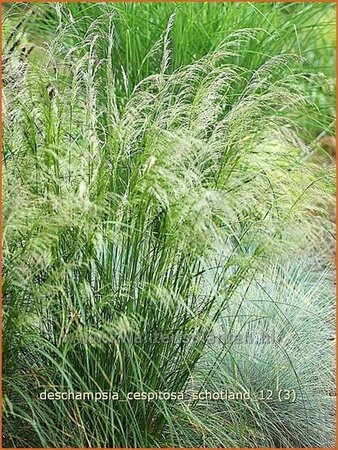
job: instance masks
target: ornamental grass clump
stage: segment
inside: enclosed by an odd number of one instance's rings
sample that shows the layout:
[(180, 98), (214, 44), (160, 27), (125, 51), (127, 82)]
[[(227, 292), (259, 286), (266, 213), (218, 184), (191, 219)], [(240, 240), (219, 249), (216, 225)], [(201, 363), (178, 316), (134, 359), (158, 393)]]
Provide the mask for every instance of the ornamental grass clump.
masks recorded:
[[(202, 394), (191, 408), (202, 423), (206, 410), (212, 418), (209, 423), (216, 428), (214, 433), (219, 439), (215, 444), (205, 427), (204, 432), (206, 446), (277, 447), (329, 447), (333, 445), (335, 404), (335, 379), (334, 370), (335, 348), (334, 310), (335, 306), (335, 293), (333, 287), (333, 275), (331, 270), (320, 271), (310, 261), (289, 259), (281, 264), (272, 264), (268, 271), (259, 275), (251, 282), (245, 282), (229, 302), (209, 342), (208, 351), (201, 360), (193, 381), (193, 389)], [(223, 400), (214, 401), (205, 399), (204, 392), (228, 393)], [(241, 393), (243, 398), (238, 400), (231, 398), (231, 394)], [(196, 446), (200, 444), (196, 433)]]
[[(257, 29), (237, 30), (208, 54), (190, 64), (170, 72), (170, 34), (174, 16), (154, 49), (163, 55), (158, 72), (139, 81), (121, 103), (116, 95), (116, 68), (113, 64), (114, 17), (103, 17), (109, 24), (107, 33), (100, 31), (100, 20), (93, 24), (85, 40), (75, 43), (64, 56), (63, 40), (68, 32), (62, 26), (38, 63), (18, 67), (22, 74), (19, 86), (4, 83), (4, 228), (3, 237), (4, 259), (4, 415), (6, 439), (10, 446), (67, 447), (252, 446), (258, 443), (273, 447), (280, 444), (321, 445), (325, 439), (308, 430), (314, 420), (320, 421), (322, 429), (333, 431), (329, 416), (315, 413), (316, 402), (305, 404), (300, 416), (295, 416), (292, 406), (275, 405), (269, 422), (270, 405), (221, 403), (209, 405), (180, 401), (130, 399), (128, 392), (189, 392), (195, 379), (212, 387), (224, 383), (222, 375), (236, 387), (242, 370), (246, 371), (243, 384), (254, 389), (276, 384), (278, 357), (264, 341), (258, 347), (263, 361), (251, 362), (254, 343), (237, 344), (235, 353), (222, 343), (219, 353), (212, 352), (208, 342), (216, 327), (232, 328), (232, 308), (242, 310), (242, 297), (258, 287), (261, 273), (271, 273), (271, 289), (284, 289), (284, 283), (272, 275), (276, 256), (286, 261), (296, 253), (307, 255), (328, 243), (331, 225), (324, 208), (331, 202), (332, 180), (327, 168), (325, 172), (308, 161), (309, 150), (297, 137), (293, 125), (307, 103), (301, 91), (303, 76), (288, 70), (289, 64), (302, 64), (302, 59), (288, 53), (275, 56), (250, 73), (240, 65), (239, 43), (257, 39)], [(317, 352), (302, 356), (306, 339), (297, 340), (291, 332), (285, 340), (285, 346), (301, 344), (299, 368), (292, 358), (283, 360), (289, 390), (301, 387), (307, 398), (312, 391)], [(119, 392), (119, 400), (77, 401), (40, 400), (40, 392)], [(309, 323), (308, 338), (328, 313), (310, 302), (317, 315)], [(109, 42), (104, 57), (96, 58), (102, 42)], [(246, 299), (244, 304), (256, 314), (254, 300)], [(294, 435), (295, 430), (302, 430), (297, 440)], [(237, 93), (238, 82), (245, 86)], [(238, 64), (229, 63), (230, 58), (238, 60)], [(324, 389), (331, 387), (327, 377)], [(8, 57), (15, 61), (15, 52)]]

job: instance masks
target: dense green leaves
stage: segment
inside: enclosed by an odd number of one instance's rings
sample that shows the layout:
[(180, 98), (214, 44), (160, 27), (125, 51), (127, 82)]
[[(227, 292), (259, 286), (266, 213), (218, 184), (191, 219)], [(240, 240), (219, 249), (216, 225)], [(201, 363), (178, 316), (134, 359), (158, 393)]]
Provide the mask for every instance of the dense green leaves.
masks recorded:
[[(284, 44), (269, 55), (264, 54), (265, 36), (281, 41), (256, 26), (238, 28), (240, 5), (98, 5), (69, 4), (39, 6), (26, 24), (28, 39), (35, 39), (32, 24), (42, 31), (45, 23), (55, 27), (53, 36), (44, 30), (42, 35), (49, 43), (40, 47), (38, 58), (23, 61), (18, 50), (7, 52), (3, 98), (4, 108), (4, 370), (6, 442), (11, 446), (80, 447), (329, 446), (332, 434), (330, 390), (333, 364), (327, 333), (332, 325), (332, 279), (319, 275), (319, 263), (328, 267), (332, 228), (330, 218), (333, 184), (331, 167), (322, 168), (310, 161), (314, 148), (301, 142), (297, 129), (312, 106), (309, 100), (308, 63), (295, 50), (290, 36), (293, 20), (303, 18), (303, 10), (262, 6), (280, 21), (280, 15), (290, 14), (289, 31), (283, 34)], [(297, 403), (221, 402), (138, 400), (126, 396), (131, 392), (198, 392), (205, 387), (218, 391), (224, 385), (257, 391), (279, 387), (297, 392)], [(205, 31), (213, 42), (180, 43), (176, 36), (188, 15), (192, 15), (191, 26), (200, 14), (210, 29)], [(42, 391), (119, 392), (120, 400), (40, 400)], [(215, 32), (221, 25), (216, 7), (227, 8), (235, 19), (232, 32)], [(318, 254), (318, 266), (302, 270), (297, 267), (295, 256), (304, 262)], [(221, 342), (210, 346), (210, 340), (218, 328), (222, 330)], [(15, 18), (19, 7), (8, 9), (5, 21)], [(261, 335), (269, 332), (278, 334), (272, 341), (259, 340)], [(320, 347), (329, 349), (324, 358), (317, 358)], [(261, 53), (251, 64), (252, 47)], [(248, 5), (243, 5), (243, 22), (248, 19)], [(255, 337), (236, 339), (245, 330)], [(120, 29), (125, 20), (129, 24), (125, 32)], [(216, 16), (209, 20), (209, 8)], [(255, 21), (264, 14), (259, 9)], [(148, 30), (142, 28), (143, 15)]]

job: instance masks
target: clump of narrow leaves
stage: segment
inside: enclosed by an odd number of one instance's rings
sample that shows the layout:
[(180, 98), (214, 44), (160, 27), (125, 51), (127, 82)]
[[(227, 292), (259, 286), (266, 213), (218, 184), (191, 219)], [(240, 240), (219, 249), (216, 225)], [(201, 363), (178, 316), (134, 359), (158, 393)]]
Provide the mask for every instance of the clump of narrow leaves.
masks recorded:
[[(274, 352), (271, 342), (236, 344), (236, 353), (223, 342), (217, 354), (210, 351), (208, 340), (217, 326), (224, 326), (228, 333), (242, 322), (232, 321), (233, 307), (239, 315), (243, 304), (239, 295), (245, 285), (250, 293), (245, 301), (250, 314), (257, 314), (254, 286), (264, 291), (274, 305), (276, 298), (266, 293), (270, 288), (293, 303), (298, 296), (284, 284), (284, 275), (270, 278), (268, 289), (259, 285), (259, 272), (271, 272), (271, 262), (278, 256), (286, 260), (298, 251), (307, 256), (328, 241), (329, 222), (324, 211), (330, 200), (331, 177), (307, 161), (310, 150), (297, 139), (292, 127), (306, 102), (301, 92), (302, 76), (288, 71), (288, 63), (298, 58), (292, 55), (277, 55), (249, 74), (240, 64), (229, 64), (229, 58), (241, 59), (238, 42), (256, 40), (256, 30), (239, 30), (198, 61), (169, 73), (172, 18), (155, 50), (162, 49), (163, 57), (157, 73), (141, 80), (121, 105), (116, 95), (116, 69), (112, 58), (114, 30), (112, 17), (107, 35), (93, 27), (87, 39), (74, 45), (63, 60), (64, 71), (52, 70), (60, 58), (65, 30), (61, 29), (39, 63), (12, 70), (23, 70), (20, 84), (4, 87), (4, 366), (6, 438), (11, 446), (74, 447), (235, 446), (322, 445), (325, 438), (307, 430), (316, 422), (319, 428), (332, 431), (331, 419), (316, 410), (317, 403), (306, 401), (319, 381), (313, 378), (319, 349), (314, 345), (310, 354), (303, 354), (307, 340), (327, 316), (327, 310), (306, 299), (300, 280), (300, 312), (314, 308), (305, 337), (289, 333), (278, 343), (284, 350)], [(298, 343), (300, 352), (283, 360), (287, 389), (300, 389), (300, 415), (295, 417), (296, 405), (193, 404), (162, 400), (152, 402), (124, 399), (128, 392), (187, 391), (196, 376), (200, 383), (214, 387), (228, 379), (234, 387), (241, 383), (254, 389), (277, 384), (279, 358)], [(119, 391), (123, 401), (37, 401), (40, 391)], [(97, 47), (102, 39), (109, 42), (104, 58), (97, 59)], [(322, 279), (314, 281), (311, 293), (327, 282)], [(256, 348), (262, 349), (262, 360), (255, 361)], [(272, 325), (283, 335), (282, 321)], [(331, 387), (327, 376), (323, 390)], [(298, 367), (293, 358), (302, 355)], [(238, 83), (245, 85), (238, 94)], [(300, 331), (305, 334), (305, 319)], [(327, 365), (324, 357), (319, 368)], [(20, 423), (22, 434), (15, 431)]]

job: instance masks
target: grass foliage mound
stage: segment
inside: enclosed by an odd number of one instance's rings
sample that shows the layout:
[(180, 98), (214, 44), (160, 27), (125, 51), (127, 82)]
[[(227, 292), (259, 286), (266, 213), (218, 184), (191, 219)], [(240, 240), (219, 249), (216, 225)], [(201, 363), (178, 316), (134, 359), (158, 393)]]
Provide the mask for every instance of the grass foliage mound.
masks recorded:
[[(22, 59), (22, 52), (7, 47), (4, 52), (3, 129), (4, 190), (3, 267), (4, 312), (3, 355), (5, 444), (16, 447), (304, 447), (333, 445), (333, 337), (334, 295), (328, 259), (332, 238), (332, 225), (329, 216), (333, 191), (332, 170), (311, 162), (312, 147), (303, 143), (297, 132), (311, 108), (309, 85), (316, 89), (317, 78), (304, 72), (307, 63), (302, 55), (279, 51), (251, 66), (246, 63), (254, 48), (258, 49), (265, 31), (256, 27), (236, 29), (203, 53), (177, 65), (172, 36), (176, 15), (171, 14), (158, 39), (154, 40), (133, 78), (127, 66), (117, 65), (114, 55), (121, 35), (114, 23), (122, 17), (105, 4), (83, 34), (73, 32), (84, 24), (71, 15), (72, 5), (53, 8), (58, 24), (48, 45), (41, 46), (38, 60)], [(43, 392), (119, 392), (119, 400), (40, 400), (39, 395)], [(139, 400), (127, 394), (132, 393), (184, 392), (184, 399)], [(223, 391), (250, 393), (250, 398), (209, 400), (198, 393)]]

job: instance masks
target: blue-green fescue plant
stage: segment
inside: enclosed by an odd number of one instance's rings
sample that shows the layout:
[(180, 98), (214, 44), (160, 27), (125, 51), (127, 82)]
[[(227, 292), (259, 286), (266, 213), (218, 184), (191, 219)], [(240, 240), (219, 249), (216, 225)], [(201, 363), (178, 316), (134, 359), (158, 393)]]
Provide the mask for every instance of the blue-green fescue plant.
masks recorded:
[[(265, 447), (329, 447), (334, 445), (335, 383), (334, 369), (335, 349), (335, 338), (334, 315), (335, 299), (332, 274), (328, 271), (321, 271), (306, 260), (296, 261), (292, 259), (272, 266), (268, 271), (244, 285), (229, 302), (223, 316), (210, 340), (209, 350), (201, 364), (200, 375), (196, 375), (193, 385), (196, 392), (217, 392), (228, 391), (228, 397), (223, 400), (197, 400), (192, 408), (202, 424), (205, 409), (218, 418), (214, 423), (218, 428), (222, 424), (224, 434), (219, 432), (218, 446)], [(208, 447), (214, 445), (206, 426), (201, 432)], [(246, 393), (247, 398), (232, 399), (231, 394)]]
[[(330, 226), (326, 209), (331, 200), (332, 180), (328, 169), (323, 170), (308, 161), (311, 150), (299, 141), (293, 127), (307, 102), (301, 91), (305, 75), (289, 72), (289, 64), (302, 64), (302, 59), (290, 54), (276, 55), (249, 73), (247, 68), (229, 61), (241, 61), (240, 43), (257, 41), (257, 29), (237, 30), (208, 54), (187, 65), (170, 72), (170, 33), (175, 16), (147, 58), (161, 49), (162, 57), (157, 72), (139, 81), (121, 104), (117, 95), (117, 67), (113, 64), (114, 16), (105, 16), (92, 25), (85, 39), (76, 42), (64, 53), (64, 39), (70, 29), (61, 23), (55, 38), (36, 63), (20, 63), (16, 51), (8, 54), (8, 66), (22, 75), (18, 82), (8, 78), (3, 91), (4, 169), (3, 289), (4, 293), (4, 413), (6, 442), (9, 446), (80, 447), (235, 446), (276, 445), (320, 446), (325, 438), (311, 429), (314, 422), (332, 438), (331, 417), (316, 411), (317, 402), (323, 410), (327, 398), (304, 401), (320, 389), (314, 374), (328, 362), (323, 391), (331, 388), (331, 359), (321, 359), (319, 369), (314, 338), (324, 339), (328, 307), (320, 309), (314, 294), (331, 286), (325, 279), (300, 281), (295, 296), (285, 283), (290, 274), (273, 269), (276, 257), (288, 261), (297, 253), (306, 257), (330, 246)], [(195, 382), (213, 387), (221, 385), (226, 379), (235, 386), (271, 389), (285, 381), (284, 389), (300, 390), (297, 405), (254, 402), (252, 406), (235, 403), (204, 404), (161, 400), (151, 402), (126, 399), (127, 392), (189, 391)], [(275, 321), (257, 322), (257, 339), (266, 328), (286, 335), (278, 339), (279, 346), (262, 342), (262, 360), (255, 361), (256, 339), (229, 347), (227, 341), (210, 351), (209, 338), (219, 326), (229, 333), (247, 323), (240, 320), (242, 314), (259, 315), (261, 309)], [(38, 399), (43, 391), (119, 391), (120, 401), (55, 401)], [(294, 336), (292, 329), (302, 324), (289, 308), (274, 317), (281, 297), (292, 303), (299, 299), (299, 317), (310, 326)], [(291, 358), (282, 358), (292, 344), (295, 350)], [(96, 57), (104, 41), (106, 54)], [(107, 31), (101, 31), (100, 21), (106, 19)], [(264, 297), (258, 304), (255, 289)], [(305, 353), (306, 344), (312, 344), (311, 352)], [(270, 274), (268, 286), (264, 277), (261, 273)], [(284, 364), (285, 372), (279, 372), (279, 364)]]

